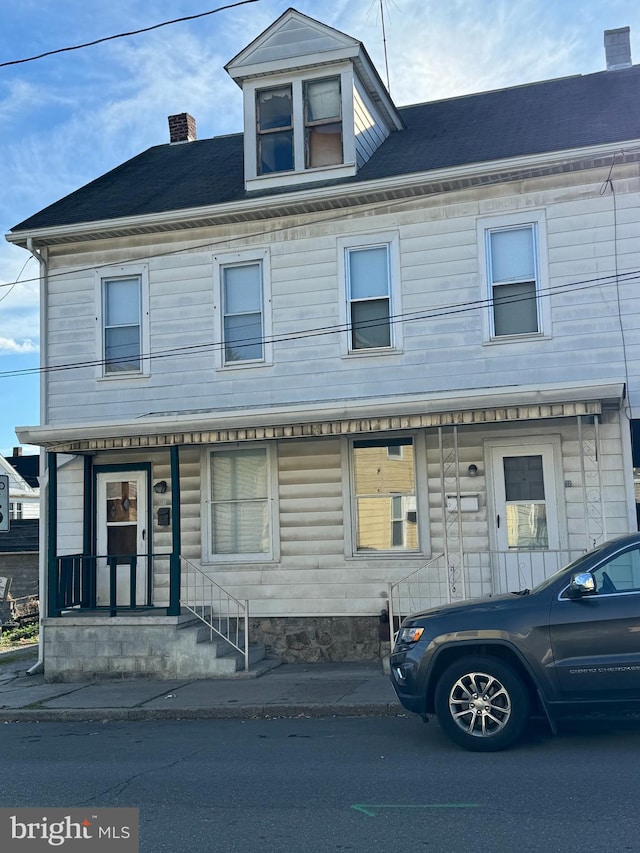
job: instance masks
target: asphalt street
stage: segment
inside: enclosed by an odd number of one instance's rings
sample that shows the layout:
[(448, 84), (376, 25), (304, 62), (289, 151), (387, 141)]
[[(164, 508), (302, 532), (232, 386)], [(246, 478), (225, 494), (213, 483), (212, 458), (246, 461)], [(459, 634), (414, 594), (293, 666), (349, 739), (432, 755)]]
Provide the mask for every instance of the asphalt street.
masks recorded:
[(326, 853), (330, 851), (428, 851), (439, 853), (478, 850), (532, 853), (555, 851), (640, 851), (640, 818), (636, 804), (640, 725), (565, 725), (559, 737), (552, 737), (544, 727), (534, 727), (523, 743), (510, 751), (487, 755), (464, 752), (446, 741), (435, 722), (426, 726), (417, 717), (206, 720), (3, 723), (1, 806), (118, 806), (139, 808), (142, 853), (234, 853)]

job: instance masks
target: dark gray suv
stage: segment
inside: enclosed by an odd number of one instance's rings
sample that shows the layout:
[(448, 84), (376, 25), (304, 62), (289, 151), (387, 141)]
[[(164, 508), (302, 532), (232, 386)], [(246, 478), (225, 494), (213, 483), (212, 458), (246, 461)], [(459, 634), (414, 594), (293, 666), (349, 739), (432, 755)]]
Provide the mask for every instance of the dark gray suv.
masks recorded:
[(446, 605), (412, 615), (402, 622), (391, 657), (391, 680), (402, 706), (424, 717), (435, 713), (444, 731), (455, 743), (474, 751), (496, 751), (511, 745), (522, 733), (532, 712), (544, 713), (554, 730), (554, 720), (565, 714), (640, 712), (640, 534), (632, 534), (604, 544), (565, 567), (533, 589)]

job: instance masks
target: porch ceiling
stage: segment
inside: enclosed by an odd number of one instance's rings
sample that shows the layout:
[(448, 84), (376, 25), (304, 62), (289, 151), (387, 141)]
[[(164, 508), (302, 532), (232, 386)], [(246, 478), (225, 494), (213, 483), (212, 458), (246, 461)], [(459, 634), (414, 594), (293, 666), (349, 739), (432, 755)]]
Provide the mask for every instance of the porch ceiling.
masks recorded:
[(182, 445), (205, 445), (221, 443), (377, 433), (438, 427), (476, 425), (594, 415), (600, 414), (604, 404), (619, 406), (624, 394), (623, 383), (611, 383), (569, 389), (550, 386), (544, 389), (520, 388), (496, 389), (490, 394), (462, 393), (457, 397), (438, 395), (419, 400), (408, 397), (338, 405), (321, 402), (312, 407), (292, 407), (288, 409), (174, 414), (120, 423), (113, 423), (18, 428), (16, 432), (22, 442), (41, 446), (52, 452), (77, 454), (116, 449), (158, 448)]

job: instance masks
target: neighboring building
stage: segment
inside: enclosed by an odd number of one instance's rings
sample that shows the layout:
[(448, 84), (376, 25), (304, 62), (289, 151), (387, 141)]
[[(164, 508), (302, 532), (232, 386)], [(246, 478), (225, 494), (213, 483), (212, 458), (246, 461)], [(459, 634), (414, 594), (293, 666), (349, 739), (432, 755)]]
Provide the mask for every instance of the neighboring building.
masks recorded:
[(15, 447), (12, 456), (0, 457), (0, 473), (9, 475), (9, 506), (10, 520), (38, 519), (40, 515), (39, 510), (40, 500), (39, 477), (39, 456), (35, 454), (23, 456), (21, 447)]
[[(18, 428), (19, 438), (47, 450), (47, 602), (45, 671), (48, 677), (191, 672), (191, 657), (170, 647), (182, 607), (218, 610), (210, 580), (250, 605), (251, 635), (288, 660), (346, 660), (378, 654), (392, 584), (413, 576), (395, 589), (394, 610), (530, 585), (585, 548), (636, 528), (631, 423), (640, 416), (640, 174), (640, 66), (631, 66), (628, 29), (607, 32), (607, 71), (400, 108), (396, 108), (360, 42), (290, 9), (226, 66), (244, 100), (244, 133), (198, 141), (191, 116), (170, 116), (171, 144), (157, 145), (14, 227), (8, 241), (32, 250), (42, 265), (43, 424)], [(135, 608), (156, 618), (106, 618)]]

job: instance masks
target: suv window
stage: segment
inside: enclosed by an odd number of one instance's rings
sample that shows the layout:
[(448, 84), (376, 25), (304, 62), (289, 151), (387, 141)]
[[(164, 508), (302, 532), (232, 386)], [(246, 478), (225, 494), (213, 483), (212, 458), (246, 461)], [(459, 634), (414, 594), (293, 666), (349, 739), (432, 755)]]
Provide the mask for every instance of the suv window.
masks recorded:
[(640, 592), (640, 549), (635, 548), (617, 555), (610, 560), (593, 571), (598, 594), (610, 594), (624, 592)]

